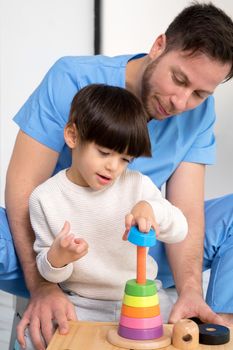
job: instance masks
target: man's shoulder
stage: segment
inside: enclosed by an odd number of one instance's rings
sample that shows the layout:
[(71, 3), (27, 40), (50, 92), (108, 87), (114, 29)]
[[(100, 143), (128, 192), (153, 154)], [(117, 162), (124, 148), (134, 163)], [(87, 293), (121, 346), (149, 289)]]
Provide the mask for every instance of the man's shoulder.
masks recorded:
[(51, 81), (58, 78), (58, 81), (67, 82), (64, 84), (69, 84), (71, 82), (79, 89), (87, 85), (94, 83), (103, 83), (111, 85), (116, 85), (125, 86), (125, 68), (129, 60), (135, 56), (131, 55), (123, 55), (111, 57), (102, 55), (91, 55), (89, 56), (68, 56), (62, 57), (51, 67), (50, 71)]
[(133, 57), (135, 56), (131, 55), (120, 55), (116, 56), (96, 55), (86, 55), (84, 56), (65, 56), (58, 59), (55, 63), (53, 67), (58, 69), (60, 68), (67, 69), (78, 68), (79, 66), (84, 67), (100, 66), (113, 67), (125, 66), (129, 60)]

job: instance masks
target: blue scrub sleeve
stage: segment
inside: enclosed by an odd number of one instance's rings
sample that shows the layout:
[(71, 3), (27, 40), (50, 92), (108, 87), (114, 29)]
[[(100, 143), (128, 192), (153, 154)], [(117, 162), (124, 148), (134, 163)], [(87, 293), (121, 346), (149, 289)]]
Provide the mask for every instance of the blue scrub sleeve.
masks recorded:
[(24, 297), (29, 297), (29, 293), (26, 286), (21, 268), (15, 251), (13, 242), (7, 219), (6, 212), (4, 208), (0, 208), (0, 289), (6, 292), (16, 295)]
[(17, 123), (21, 130), (39, 142), (52, 149), (60, 153), (64, 145), (64, 135), (63, 137), (64, 127), (68, 118), (71, 103), (74, 96), (78, 89), (76, 81), (71, 77), (70, 72), (69, 61), (64, 57), (57, 61), (48, 72), (38, 87), (29, 98), (13, 119)]
[[(206, 103), (204, 103), (195, 110), (197, 111), (193, 111), (193, 118), (195, 118), (195, 114), (199, 115), (199, 118), (201, 125), (199, 133), (195, 139), (195, 140), (183, 159), (183, 161), (188, 162), (192, 162), (210, 165), (215, 163), (216, 153), (216, 143), (214, 133), (214, 126), (216, 118), (214, 106), (214, 100), (212, 95), (206, 101)], [(193, 122), (190, 120), (190, 124)]]
[(10, 279), (22, 277), (22, 273), (17, 256), (15, 251), (13, 242), (10, 230), (7, 219), (6, 212), (4, 208), (0, 208), (0, 220), (1, 224), (0, 233), (0, 279)]

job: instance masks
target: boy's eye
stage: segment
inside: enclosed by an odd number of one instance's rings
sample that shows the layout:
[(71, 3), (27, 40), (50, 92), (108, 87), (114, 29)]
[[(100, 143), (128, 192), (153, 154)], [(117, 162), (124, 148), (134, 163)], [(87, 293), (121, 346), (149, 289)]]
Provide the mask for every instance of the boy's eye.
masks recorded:
[(99, 149), (98, 148), (99, 153), (104, 156), (106, 156), (110, 154), (110, 152)]
[(133, 160), (133, 158), (123, 158), (123, 161), (128, 162), (126, 163), (131, 163)]

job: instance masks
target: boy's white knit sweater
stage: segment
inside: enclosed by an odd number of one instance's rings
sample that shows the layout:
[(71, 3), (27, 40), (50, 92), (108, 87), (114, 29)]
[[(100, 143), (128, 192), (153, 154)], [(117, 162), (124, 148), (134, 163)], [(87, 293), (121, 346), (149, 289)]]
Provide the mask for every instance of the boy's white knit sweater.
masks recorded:
[[(126, 281), (136, 277), (136, 246), (127, 241), (121, 240), (124, 232), (125, 215), (129, 213), (135, 204), (141, 200), (146, 200), (153, 208), (156, 220), (160, 227), (160, 234), (158, 239), (167, 243), (174, 243), (183, 240), (187, 233), (187, 222), (182, 212), (163, 198), (160, 192), (148, 177), (138, 172), (128, 170), (111, 185), (96, 192), (88, 187), (81, 187), (71, 182), (66, 175), (66, 170), (63, 170), (36, 188), (31, 195), (29, 205), (31, 222), (36, 235), (34, 248), (37, 253), (37, 265), (42, 276), (49, 281), (60, 284), (63, 289), (72, 291), (81, 296), (97, 299), (122, 300), (124, 286)], [(71, 223), (71, 232), (87, 241), (89, 248), (88, 254), (77, 261), (60, 268), (53, 268), (47, 260), (47, 252), (55, 237), (61, 230), (66, 220)], [(157, 264), (148, 254), (147, 259), (147, 279), (155, 279), (157, 274)]]

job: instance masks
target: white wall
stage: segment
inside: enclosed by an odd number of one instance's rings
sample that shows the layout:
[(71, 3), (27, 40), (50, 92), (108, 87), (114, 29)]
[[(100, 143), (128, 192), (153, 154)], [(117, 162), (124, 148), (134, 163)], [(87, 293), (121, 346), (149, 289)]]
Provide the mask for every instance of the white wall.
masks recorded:
[[(102, 12), (103, 22), (103, 34), (102, 53), (109, 55), (113, 55), (129, 53), (148, 52), (153, 42), (158, 35), (164, 32), (171, 21), (190, 1), (184, 0), (117, 0), (103, 0), (103, 8)], [(233, 187), (232, 183), (233, 175), (233, 137), (231, 136), (233, 128), (233, 107), (232, 103), (233, 97), (233, 80), (217, 88), (215, 95), (216, 99), (216, 110), (218, 117), (216, 128), (216, 136), (218, 145), (217, 152), (217, 164), (207, 168), (206, 189), (206, 198), (218, 196), (226, 193), (233, 192)], [(228, 13), (233, 18), (233, 0), (211, 0), (215, 5), (220, 7)]]
[(94, 34), (94, 0), (53, 0), (0, 0), (0, 172), (1, 204), (3, 206), (3, 190), (5, 182), (5, 176), (6, 170), (12, 150), (16, 134), (18, 129), (12, 120), (12, 118), (41, 80), (51, 65), (61, 56), (68, 55), (93, 54)]

